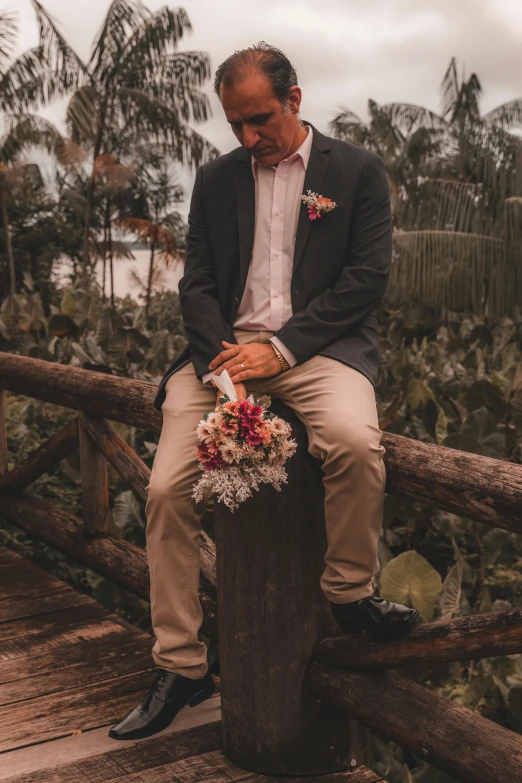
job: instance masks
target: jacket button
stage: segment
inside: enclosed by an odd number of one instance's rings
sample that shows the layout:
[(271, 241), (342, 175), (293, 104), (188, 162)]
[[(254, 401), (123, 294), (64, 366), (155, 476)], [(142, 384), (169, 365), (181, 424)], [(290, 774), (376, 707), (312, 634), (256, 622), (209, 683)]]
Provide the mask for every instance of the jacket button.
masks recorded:
[(239, 305), (239, 299), (236, 297), (234, 300), (234, 305), (237, 306)]

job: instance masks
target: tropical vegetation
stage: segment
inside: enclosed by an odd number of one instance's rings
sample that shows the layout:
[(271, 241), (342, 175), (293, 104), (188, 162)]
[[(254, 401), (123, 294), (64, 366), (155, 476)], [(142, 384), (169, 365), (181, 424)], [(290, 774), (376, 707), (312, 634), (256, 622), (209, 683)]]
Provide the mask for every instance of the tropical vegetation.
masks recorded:
[(467, 79), (459, 73), (457, 61), (453, 57), (442, 81), (442, 108), (439, 114), (417, 105), (392, 103), (381, 106), (371, 99), (368, 104), (369, 121), (365, 122), (348, 108), (342, 108), (331, 122), (330, 129), (335, 136), (362, 145), (379, 153), (385, 161), (393, 194), (395, 255), (387, 297), (397, 305), (414, 300), (444, 309), (479, 314), (486, 318), (498, 319), (506, 315), (518, 320), (522, 298), (522, 137), (514, 131), (522, 127), (522, 99), (510, 101), (483, 115), (479, 112), (482, 89), (478, 76), (473, 73)]
[[(211, 115), (204, 88), (211, 71), (206, 53), (179, 51), (179, 44), (191, 28), (186, 11), (164, 7), (152, 14), (137, 0), (112, 0), (87, 62), (82, 61), (40, 2), (32, 0), (40, 31), (40, 45), (14, 59), (16, 21), (9, 13), (0, 13), (0, 341), (0, 350), (111, 374), (156, 382), (185, 346), (178, 296), (161, 283), (164, 266), (183, 261), (186, 228), (178, 207), (185, 196), (180, 183), (181, 166), (194, 167), (218, 153), (194, 128)], [(395, 251), (390, 289), (379, 311), (381, 362), (377, 390), (380, 427), (387, 432), (522, 464), (522, 381), (521, 272), (522, 136), (522, 101), (512, 101), (483, 116), (480, 111), (481, 85), (475, 73), (465, 79), (453, 59), (443, 79), (443, 99), (440, 114), (415, 105), (370, 103), (367, 123), (345, 108), (332, 120), (331, 133), (377, 151), (385, 160), (393, 199)], [(379, 549), (381, 595), (416, 606), (427, 621), (522, 605), (522, 544), (518, 536), (388, 494)], [(409, 669), (404, 674), (522, 734), (522, 658), (511, 657)], [(0, 544), (8, 544), (150, 632), (149, 605), (5, 523), (0, 529)], [(11, 463), (16, 465), (72, 417), (73, 411), (8, 393), (7, 424)], [(371, 766), (391, 783), (452, 783), (451, 779), (374, 735), (371, 747)], [(142, 501), (110, 469), (111, 531), (143, 547), (146, 520)], [(31, 486), (32, 491), (81, 517), (79, 458), (77, 452)], [(131, 258), (135, 239), (149, 251), (146, 278), (136, 277), (137, 296), (118, 297), (114, 282), (114, 266)], [(115, 423), (118, 432), (151, 468), (158, 440), (157, 434)], [(68, 100), (64, 132), (39, 117), (38, 110), (58, 98)], [(28, 156), (35, 147), (49, 156), (53, 169), (51, 179)], [(67, 262), (72, 264), (69, 277), (57, 284), (55, 275)], [(211, 505), (204, 524), (212, 535)]]

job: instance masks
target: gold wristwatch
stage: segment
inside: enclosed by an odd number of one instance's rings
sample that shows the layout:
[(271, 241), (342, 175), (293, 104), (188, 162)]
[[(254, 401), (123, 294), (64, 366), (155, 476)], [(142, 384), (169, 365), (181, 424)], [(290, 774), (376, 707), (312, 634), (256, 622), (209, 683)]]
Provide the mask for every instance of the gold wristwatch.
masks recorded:
[(291, 368), (289, 364), (282, 354), (274, 344), (273, 342), (270, 343), (279, 362), (281, 367), (281, 371), (283, 372)]

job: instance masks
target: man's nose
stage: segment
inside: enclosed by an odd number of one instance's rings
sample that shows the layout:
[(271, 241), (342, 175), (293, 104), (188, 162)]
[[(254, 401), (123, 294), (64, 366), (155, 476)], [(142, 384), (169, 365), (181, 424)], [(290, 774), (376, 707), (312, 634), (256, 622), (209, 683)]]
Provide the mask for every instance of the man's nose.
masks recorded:
[(259, 140), (259, 135), (257, 131), (253, 130), (247, 126), (243, 126), (242, 131), (242, 142), (244, 147), (249, 150), (254, 148)]

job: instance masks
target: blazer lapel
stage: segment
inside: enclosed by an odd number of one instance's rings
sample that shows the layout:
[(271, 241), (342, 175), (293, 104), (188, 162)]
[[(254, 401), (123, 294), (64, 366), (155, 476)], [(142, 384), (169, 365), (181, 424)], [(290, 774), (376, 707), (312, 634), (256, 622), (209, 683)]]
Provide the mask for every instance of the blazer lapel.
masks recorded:
[(246, 283), (253, 245), (255, 222), (255, 182), (252, 170), (250, 154), (243, 151), (238, 159), (236, 179), (237, 207), (240, 265), (240, 290), (243, 291)]
[[(314, 135), (303, 187), (303, 196), (309, 190), (316, 193), (321, 194), (322, 185), (329, 162), (327, 139), (312, 126)], [(301, 201), (296, 237), (293, 262), (294, 272), (300, 260), (305, 247), (312, 223), (308, 216), (307, 208)]]
[[(255, 225), (255, 182), (252, 170), (250, 153), (243, 149), (239, 154), (236, 178), (238, 232), (239, 236), (240, 273), (240, 291), (244, 290), (249, 268), (253, 244)], [(314, 136), (304, 182), (303, 193), (309, 190), (320, 193), (327, 168), (329, 164), (329, 147), (327, 138), (312, 126)], [(306, 244), (311, 225), (305, 205), (301, 204), (296, 235), (293, 263), (294, 270), (299, 262)]]

